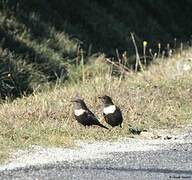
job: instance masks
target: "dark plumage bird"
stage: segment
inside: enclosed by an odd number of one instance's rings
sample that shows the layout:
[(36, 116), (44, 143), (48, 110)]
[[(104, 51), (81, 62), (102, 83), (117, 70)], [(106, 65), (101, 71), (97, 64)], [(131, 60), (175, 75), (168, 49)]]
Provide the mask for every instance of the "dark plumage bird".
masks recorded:
[(82, 99), (76, 99), (71, 101), (74, 103), (74, 115), (77, 121), (81, 124), (85, 126), (97, 125), (103, 128), (108, 129), (108, 128), (101, 124), (96, 117), (87, 107), (85, 103)]
[(99, 97), (102, 101), (104, 105), (103, 112), (104, 118), (107, 123), (113, 127), (115, 126), (119, 126), (122, 127), (123, 117), (122, 118), (122, 113), (119, 107), (115, 106), (111, 98), (112, 97), (110, 97), (106, 95), (105, 95), (101, 97)]

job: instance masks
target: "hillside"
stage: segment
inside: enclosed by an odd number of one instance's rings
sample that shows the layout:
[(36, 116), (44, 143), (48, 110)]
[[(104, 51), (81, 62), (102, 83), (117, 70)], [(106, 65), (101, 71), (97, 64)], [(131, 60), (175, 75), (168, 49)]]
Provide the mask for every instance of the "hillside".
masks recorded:
[[(152, 47), (155, 52), (157, 48), (157, 43), (161, 42), (163, 47), (166, 43), (170, 43), (171, 47), (180, 46), (181, 41), (186, 42), (190, 40), (192, 25), (191, 21), (192, 15), (191, 11), (192, 7), (192, 1), (186, 0), (181, 2), (172, 0), (168, 2), (164, 0), (157, 2), (153, 0), (142, 1), (122, 0), (119, 1), (111, 0), (100, 1), (96, 0), (91, 1), (87, 0), (72, 1), (68, 0), (62, 1), (54, 0), (1, 0), (0, 5), (0, 96), (4, 98), (21, 96), (23, 94), (29, 94), (38, 89), (43, 89), (44, 84), (49, 84), (56, 81), (60, 78), (59, 82), (63, 82), (64, 80), (73, 78), (81, 79), (78, 74), (78, 67), (73, 64), (78, 65), (83, 54), (85, 64), (88, 60), (90, 55), (98, 52), (105, 53), (109, 56), (116, 56), (116, 48), (119, 50), (120, 54), (126, 50), (131, 57), (134, 51), (130, 36), (130, 32), (135, 32), (137, 45), (141, 48), (143, 39), (148, 41), (148, 48)], [(176, 45), (174, 39), (177, 38)], [(129, 62), (134, 64), (134, 61)]]
[[(74, 141), (79, 139), (94, 140), (112, 140), (130, 136), (130, 134), (139, 130), (149, 130), (184, 128), (188, 127), (187, 125), (192, 123), (192, 72), (192, 49), (189, 49), (168, 59), (157, 59), (149, 69), (139, 73), (129, 72), (125, 77), (112, 75), (112, 67), (105, 62), (103, 56), (94, 59), (94, 63), (89, 64), (78, 73), (89, 72), (94, 73), (90, 79), (90, 74), (85, 74), (84, 81), (66, 83), (62, 85), (58, 85), (53, 88), (41, 93), (34, 93), (33, 96), (19, 98), (12, 102), (6, 102), (0, 105), (0, 160), (5, 159), (13, 149), (22, 149), (30, 147), (34, 145), (59, 147), (70, 146), (74, 145)], [(73, 117), (71, 99), (78, 95), (84, 98), (89, 108), (95, 113), (98, 118), (102, 121), (102, 106), (98, 96), (105, 94), (112, 96), (113, 100), (122, 110), (124, 119), (123, 128), (116, 127), (109, 131), (98, 127), (84, 127), (78, 124)], [(109, 127), (105, 122), (101, 122), (105, 125)]]

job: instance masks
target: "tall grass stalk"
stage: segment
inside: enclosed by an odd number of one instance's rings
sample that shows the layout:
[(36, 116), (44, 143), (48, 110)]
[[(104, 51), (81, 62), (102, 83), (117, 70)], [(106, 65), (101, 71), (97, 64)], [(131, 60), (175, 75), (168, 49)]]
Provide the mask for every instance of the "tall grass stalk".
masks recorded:
[(140, 66), (142, 72), (143, 70), (143, 69), (139, 54), (138, 50), (134, 36), (133, 32), (132, 34), (131, 32), (131, 37), (134, 45), (136, 58), (135, 71), (136, 73), (138, 70), (138, 66)]

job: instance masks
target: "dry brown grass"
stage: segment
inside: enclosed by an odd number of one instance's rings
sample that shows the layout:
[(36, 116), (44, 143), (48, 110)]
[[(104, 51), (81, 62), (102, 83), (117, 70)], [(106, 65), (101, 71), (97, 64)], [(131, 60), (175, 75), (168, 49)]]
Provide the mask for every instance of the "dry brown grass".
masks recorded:
[[(192, 57), (191, 49), (179, 57), (178, 55), (171, 59), (165, 59), (160, 62), (153, 65), (146, 71), (139, 73), (129, 73), (126, 77), (122, 78), (111, 76), (111, 67), (104, 62), (104, 57), (100, 57), (92, 64), (88, 65), (83, 68), (85, 72), (85, 81), (73, 82), (63, 85), (59, 85), (43, 93), (35, 93), (31, 96), (16, 100), (10, 103), (9, 102), (1, 104), (0, 109), (0, 160), (5, 159), (10, 151), (19, 148), (25, 148), (31, 145), (62, 146), (72, 146), (75, 139), (105, 139), (110, 140), (130, 135), (129, 124), (135, 127), (148, 129), (153, 128), (172, 128), (181, 127), (186, 124), (191, 123), (192, 118), (192, 70), (184, 71), (183, 64), (187, 64), (192, 68), (192, 64), (189, 59)], [(95, 127), (85, 128), (78, 124), (74, 119), (72, 113), (72, 106), (69, 100), (78, 94), (82, 96), (92, 111), (102, 120), (102, 107), (97, 97), (103, 94), (107, 94), (113, 97), (114, 102), (122, 108), (124, 118), (123, 129), (115, 128), (110, 131)]]

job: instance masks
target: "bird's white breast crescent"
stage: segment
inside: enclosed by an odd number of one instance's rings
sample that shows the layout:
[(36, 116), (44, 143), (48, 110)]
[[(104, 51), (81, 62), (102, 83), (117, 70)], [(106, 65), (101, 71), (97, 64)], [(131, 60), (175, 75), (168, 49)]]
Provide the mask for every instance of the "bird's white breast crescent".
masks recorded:
[(74, 109), (74, 114), (77, 116), (79, 116), (83, 114), (84, 114), (85, 110), (83, 109), (76, 109), (75, 111)]
[(111, 105), (109, 106), (104, 108), (103, 110), (104, 114), (109, 114), (114, 113), (116, 109), (115, 105)]

